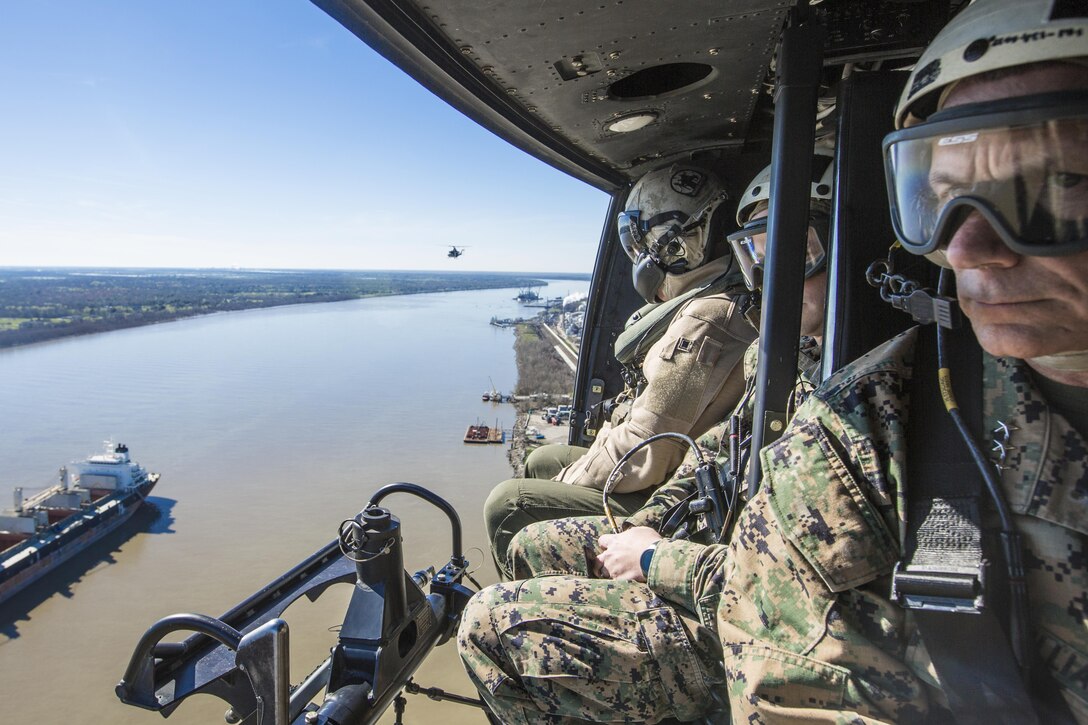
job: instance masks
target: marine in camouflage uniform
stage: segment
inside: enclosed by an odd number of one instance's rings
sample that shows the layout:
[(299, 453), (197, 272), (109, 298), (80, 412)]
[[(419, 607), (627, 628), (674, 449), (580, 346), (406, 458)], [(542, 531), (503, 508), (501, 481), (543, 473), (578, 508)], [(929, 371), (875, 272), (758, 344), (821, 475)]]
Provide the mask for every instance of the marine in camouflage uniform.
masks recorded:
[[(714, 714), (726, 719), (721, 650), (714, 626), (726, 547), (688, 540), (662, 541), (657, 547), (645, 583), (593, 578), (589, 559), (598, 548), (599, 535), (612, 531), (605, 517), (572, 517), (532, 524), (517, 533), (511, 546), (511, 566), (516, 576), (527, 580), (491, 586), (475, 596), (463, 612), (458, 644), (469, 675), (501, 722), (522, 723), (574, 720), (655, 722), (666, 717), (686, 720)], [(660, 527), (667, 511), (694, 493), (694, 454), (690, 452), (675, 476), (624, 524)], [(727, 423), (720, 423), (697, 440), (705, 455), (724, 465)], [(813, 340), (802, 347), (800, 395), (812, 388), (809, 380), (818, 373), (818, 354)], [(749, 393), (754, 385), (757, 345), (753, 343), (743, 359)], [(753, 396), (746, 394), (735, 412), (750, 422)]]
[[(721, 652), (715, 623), (726, 545), (707, 545), (702, 530), (666, 541), (659, 537), (675, 533), (672, 511), (683, 509), (695, 494), (696, 452), (690, 451), (672, 478), (624, 522), (625, 532), (602, 542), (600, 537), (612, 531), (603, 517), (566, 518), (529, 525), (518, 533), (511, 547), (510, 564), (516, 576), (527, 580), (485, 589), (474, 597), (463, 612), (458, 643), (469, 675), (494, 713), (504, 722), (560, 721), (567, 718), (598, 721), (657, 721), (667, 716), (686, 721), (703, 715), (726, 720)], [(810, 250), (802, 296), (800, 333), (817, 336), (823, 329), (826, 282), (820, 220), (831, 194), (832, 151), (820, 148), (814, 156)], [(739, 468), (736, 483), (744, 481), (743, 459), (730, 466), (727, 442), (733, 416), (741, 420), (739, 435), (752, 428), (758, 345), (753, 343), (743, 356), (744, 394), (733, 410), (696, 441), (705, 460), (713, 460), (723, 472)], [(762, 263), (764, 237), (748, 224), (743, 231), (728, 236), (749, 287), (759, 288), (754, 266)], [(737, 220), (743, 224), (765, 215), (771, 192), (769, 166), (753, 179), (738, 205)], [(791, 410), (810, 390), (820, 371), (818, 338), (806, 336), (799, 347), (798, 382)], [(648, 538), (656, 547), (647, 569), (632, 580), (633, 566), (645, 565), (645, 557), (632, 561)], [(610, 579), (589, 578), (614, 566)]]
[[(983, 430), (1008, 430), (994, 496), (1003, 499), (1022, 542), (1034, 667), (1044, 682), (1034, 683), (1035, 708), (1068, 709), (1075, 720), (1088, 724), (1088, 379), (1088, 197), (1085, 192), (1088, 145), (1084, 112), (1076, 105), (1088, 89), (1088, 6), (1047, 0), (984, 0), (967, 5), (935, 38), (914, 67), (895, 113), (897, 129), (883, 141), (893, 222), (899, 244), (954, 271), (957, 299), (984, 351), (982, 377)], [(889, 600), (892, 571), (904, 553), (908, 519), (907, 472), (930, 467), (918, 450), (908, 453), (907, 425), (923, 403), (913, 399), (938, 372), (914, 365), (919, 336), (933, 331), (915, 329), (889, 342), (833, 375), (800, 409), (783, 437), (762, 451), (763, 487), (740, 516), (726, 561), (718, 614), (732, 716), (736, 722), (918, 722), (946, 718), (952, 681), (941, 682), (913, 612)], [(974, 665), (965, 650), (987, 644), (956, 637), (942, 646), (941, 668), (974, 668), (981, 681), (1003, 662)], [(973, 701), (980, 719), (1010, 720), (980, 696)], [(1047, 679), (1062, 693), (1047, 696)]]
[[(947, 703), (909, 613), (889, 599), (891, 573), (900, 556), (905, 520), (903, 491), (911, 376), (936, 373), (912, 369), (916, 328), (892, 340), (835, 374), (802, 405), (784, 436), (762, 452), (763, 488), (741, 513), (725, 564), (716, 625), (724, 649), (729, 697), (735, 722), (771, 722), (783, 718), (824, 722), (859, 722), (859, 718), (920, 723), (933, 703)], [(1040, 658), (1063, 690), (1079, 722), (1088, 722), (1088, 551), (1088, 446), (1083, 435), (1045, 398), (1023, 361), (985, 356), (985, 431), (1004, 423), (1011, 432), (1011, 455), (1003, 463), (1000, 480), (1024, 541), (1031, 621)]]

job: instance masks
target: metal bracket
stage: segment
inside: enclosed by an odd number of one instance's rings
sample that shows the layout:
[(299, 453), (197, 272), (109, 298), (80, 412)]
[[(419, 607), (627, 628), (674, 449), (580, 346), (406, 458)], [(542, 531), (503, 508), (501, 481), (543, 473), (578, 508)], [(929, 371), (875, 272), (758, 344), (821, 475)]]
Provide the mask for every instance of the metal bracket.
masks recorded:
[(937, 611), (966, 614), (978, 614), (985, 610), (985, 561), (977, 572), (940, 571), (933, 569), (913, 569), (909, 571), (902, 569), (899, 561), (892, 573), (891, 598), (905, 609)]

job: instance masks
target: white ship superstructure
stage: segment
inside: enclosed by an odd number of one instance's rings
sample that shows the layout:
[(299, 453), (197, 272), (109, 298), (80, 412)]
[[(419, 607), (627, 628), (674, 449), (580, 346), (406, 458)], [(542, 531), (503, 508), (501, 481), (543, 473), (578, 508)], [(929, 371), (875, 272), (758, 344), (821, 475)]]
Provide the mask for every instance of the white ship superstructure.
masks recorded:
[(149, 472), (131, 459), (127, 445), (107, 442), (105, 453), (93, 455), (60, 469), (59, 483), (25, 499), (22, 488), (15, 488), (12, 510), (0, 514), (0, 602), (115, 529), (127, 520), (143, 502), (159, 478), (158, 474)]

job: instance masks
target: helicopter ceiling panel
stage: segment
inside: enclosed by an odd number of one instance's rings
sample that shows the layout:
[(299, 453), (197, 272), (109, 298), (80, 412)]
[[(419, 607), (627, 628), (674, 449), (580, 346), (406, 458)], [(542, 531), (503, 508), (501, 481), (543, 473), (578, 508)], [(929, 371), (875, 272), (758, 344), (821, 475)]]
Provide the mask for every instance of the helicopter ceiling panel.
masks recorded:
[(507, 0), (471, 2), (414, 3), (409, 0), (313, 0), (316, 4), (442, 98), (509, 141), (577, 177), (607, 191), (622, 188), (651, 167), (701, 148), (720, 149), (742, 144), (749, 133), (776, 43), (792, 0), (689, 0), (681, 4), (638, 0), (557, 0), (535, 4)]
[(433, 11), (432, 19), (470, 61), (501, 90), (577, 147), (611, 167), (630, 172), (644, 165), (692, 151), (694, 138), (714, 147), (743, 142), (789, 2), (758, 0), (728, 3), (700, 1), (682, 3), (558, 3), (519, 4), (518, 23), (506, 23), (501, 3), (487, 4), (482, 15), (461, 19), (451, 7)]
[[(434, 93), (501, 137), (560, 169), (603, 190), (617, 192), (650, 169), (668, 161), (708, 151), (727, 157), (753, 145), (767, 147), (772, 128), (774, 61), (778, 40), (797, 0), (688, 0), (670, 3), (657, 0), (557, 0), (530, 3), (505, 0), (311, 0)], [(949, 5), (960, 6), (965, 0), (809, 0), (808, 4), (828, 29), (824, 66), (828, 69), (829, 103), (834, 103), (833, 83), (844, 63), (879, 63), (892, 59), (909, 62), (948, 16)]]

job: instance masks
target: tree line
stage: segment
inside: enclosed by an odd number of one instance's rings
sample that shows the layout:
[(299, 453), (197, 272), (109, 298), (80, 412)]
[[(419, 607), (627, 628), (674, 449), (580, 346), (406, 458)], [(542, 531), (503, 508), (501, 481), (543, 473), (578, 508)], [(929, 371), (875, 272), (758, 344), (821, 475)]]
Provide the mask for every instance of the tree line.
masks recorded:
[(137, 326), (216, 312), (305, 303), (330, 302), (377, 296), (516, 287), (543, 284), (540, 279), (506, 273), (361, 271), (322, 271), (78, 269), (7, 269), (0, 269), (0, 349), (54, 338)]

